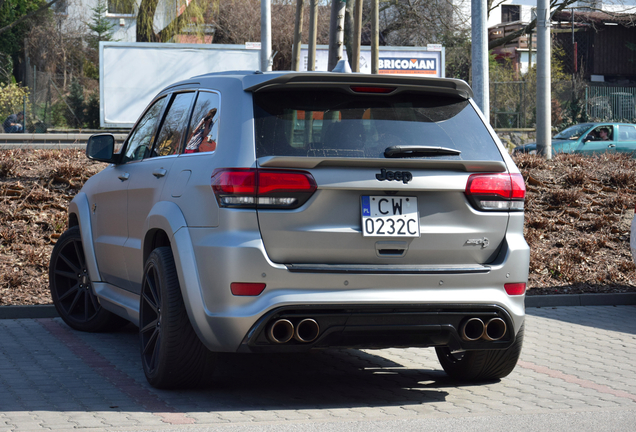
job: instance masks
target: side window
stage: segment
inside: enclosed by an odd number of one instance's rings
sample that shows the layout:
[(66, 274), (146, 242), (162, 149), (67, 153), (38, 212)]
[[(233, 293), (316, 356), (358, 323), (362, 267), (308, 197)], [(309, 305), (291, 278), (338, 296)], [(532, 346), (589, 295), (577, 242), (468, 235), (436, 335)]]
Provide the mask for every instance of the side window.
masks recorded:
[(173, 98), (160, 130), (154, 152), (150, 156), (164, 156), (178, 154), (183, 138), (186, 132), (187, 121), (190, 111), (191, 104), (195, 94), (193, 91), (186, 93), (178, 93)]
[(636, 141), (636, 127), (627, 125), (620, 125), (619, 128), (619, 141)]
[(587, 136), (594, 141), (610, 141), (614, 140), (613, 126), (609, 125), (604, 125), (596, 128)]
[(164, 97), (155, 102), (153, 106), (145, 113), (135, 129), (130, 135), (122, 162), (125, 163), (130, 161), (139, 160), (148, 156), (155, 134), (156, 125), (161, 115), (166, 98)]
[(217, 146), (219, 110), (219, 103), (220, 99), (218, 93), (200, 92), (198, 95), (195, 107), (193, 113), (189, 129), (190, 133), (188, 137), (186, 147), (184, 153), (209, 152), (215, 151)]

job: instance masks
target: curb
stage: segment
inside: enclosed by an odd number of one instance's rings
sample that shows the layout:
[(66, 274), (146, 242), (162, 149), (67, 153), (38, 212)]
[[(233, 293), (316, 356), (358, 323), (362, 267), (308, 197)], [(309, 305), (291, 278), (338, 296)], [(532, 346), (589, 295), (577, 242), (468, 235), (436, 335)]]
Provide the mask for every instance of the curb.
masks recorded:
[[(529, 308), (552, 307), (587, 306), (636, 305), (636, 292), (628, 293), (588, 294), (565, 294), (525, 296), (525, 306)], [(60, 316), (53, 305), (11, 305), (9, 306), (0, 306), (0, 319), (20, 319), (53, 318)]]
[(13, 305), (9, 306), (0, 306), (0, 319), (24, 319), (47, 318), (52, 318), (60, 316), (53, 305)]
[(636, 292), (631, 292), (627, 293), (588, 294), (567, 294), (545, 295), (525, 296), (525, 307), (552, 307), (575, 306), (599, 306), (622, 305), (636, 305)]

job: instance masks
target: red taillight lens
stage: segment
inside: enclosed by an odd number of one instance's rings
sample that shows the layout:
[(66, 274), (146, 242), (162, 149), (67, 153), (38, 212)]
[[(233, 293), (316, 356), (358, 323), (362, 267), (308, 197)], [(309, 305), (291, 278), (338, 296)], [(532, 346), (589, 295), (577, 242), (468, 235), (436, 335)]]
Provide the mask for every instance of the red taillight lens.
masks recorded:
[(303, 171), (294, 171), (236, 168), (224, 168), (215, 170), (212, 176), (211, 185), (220, 207), (261, 208), (282, 208), (293, 209), (301, 206), (311, 197), (317, 188), (316, 182), (310, 173)]
[(518, 173), (510, 174), (512, 185), (512, 194), (511, 199), (525, 199), (526, 189), (524, 180), (522, 174)]
[(242, 195), (255, 195), (256, 191), (256, 171), (253, 169), (234, 169), (232, 170), (216, 170), (212, 177), (212, 186), (215, 192), (216, 193)]
[(509, 283), (504, 285), (504, 287), (508, 295), (521, 295), (525, 294), (526, 288), (526, 283)]
[(231, 285), (231, 291), (233, 295), (238, 296), (257, 296), (261, 294), (266, 287), (266, 283), (244, 283), (232, 282)]
[(276, 171), (260, 171), (258, 178), (258, 194), (260, 195), (269, 194), (274, 192), (278, 193), (283, 192), (306, 192), (311, 190), (312, 194), (316, 187), (315, 181), (313, 179), (308, 173), (282, 172)]
[(481, 174), (470, 174), (466, 187), (465, 192), (472, 204), (480, 210), (524, 210), (525, 189), (525, 185), (522, 174), (517, 173), (513, 174), (505, 173), (495, 173)]

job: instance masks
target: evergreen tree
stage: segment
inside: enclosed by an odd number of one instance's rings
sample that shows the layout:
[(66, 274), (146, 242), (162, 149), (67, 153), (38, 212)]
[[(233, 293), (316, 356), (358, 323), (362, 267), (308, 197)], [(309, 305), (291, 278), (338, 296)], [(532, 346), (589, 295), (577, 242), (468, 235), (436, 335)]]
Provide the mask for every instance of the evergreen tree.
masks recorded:
[(86, 24), (90, 30), (97, 34), (91, 36), (88, 42), (92, 48), (97, 49), (100, 41), (109, 41), (113, 40), (112, 35), (112, 30), (115, 26), (115, 23), (111, 22), (106, 16), (108, 9), (107, 3), (103, 0), (99, 0), (94, 8), (91, 9), (93, 13), (91, 22)]
[(83, 128), (85, 103), (84, 102), (84, 90), (81, 84), (76, 80), (72, 81), (70, 94), (67, 98), (67, 102), (69, 109), (65, 113), (66, 120), (68, 125), (75, 128)]

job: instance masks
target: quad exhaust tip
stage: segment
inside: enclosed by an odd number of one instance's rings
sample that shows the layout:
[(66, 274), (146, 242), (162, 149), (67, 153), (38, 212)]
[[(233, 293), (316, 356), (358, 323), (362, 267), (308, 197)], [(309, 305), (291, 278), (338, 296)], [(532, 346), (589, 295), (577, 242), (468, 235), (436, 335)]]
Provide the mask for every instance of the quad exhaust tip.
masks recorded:
[(492, 318), (485, 323), (479, 318), (474, 317), (469, 319), (461, 326), (460, 333), (461, 338), (466, 341), (476, 341), (480, 339), (488, 341), (496, 341), (502, 339), (505, 335), (507, 330), (507, 326), (504, 320), (500, 318)]
[(277, 343), (282, 344), (290, 341), (294, 336), (294, 327), (290, 320), (284, 319), (279, 319), (272, 324), (269, 329), (268, 336), (271, 341)]
[(305, 343), (314, 341), (318, 337), (319, 333), (319, 325), (314, 319), (308, 318), (299, 322), (295, 330), (294, 337), (297, 341)]
[(507, 328), (506, 324), (504, 320), (500, 318), (493, 318), (486, 323), (483, 338), (488, 341), (496, 341), (501, 339), (505, 335)]
[(461, 328), (461, 336), (463, 340), (470, 341), (474, 341), (479, 340), (483, 336), (485, 328), (485, 324), (481, 319), (477, 318), (470, 318)]

